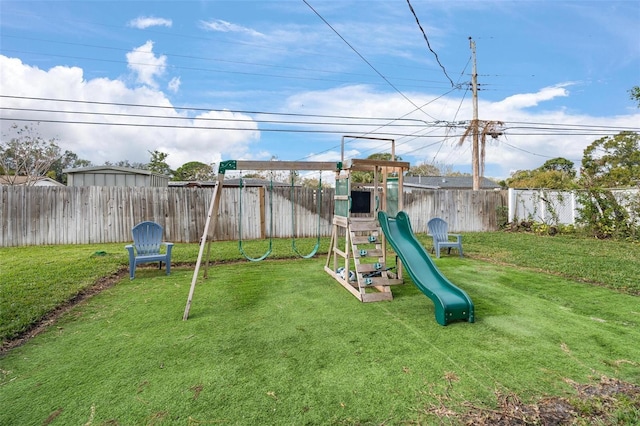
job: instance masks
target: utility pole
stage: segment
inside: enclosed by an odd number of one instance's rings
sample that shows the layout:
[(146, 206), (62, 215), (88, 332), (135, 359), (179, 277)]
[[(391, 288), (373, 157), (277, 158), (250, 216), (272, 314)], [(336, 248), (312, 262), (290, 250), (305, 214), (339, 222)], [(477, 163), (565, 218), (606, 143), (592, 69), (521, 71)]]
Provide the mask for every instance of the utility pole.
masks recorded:
[(473, 112), (473, 117), (471, 125), (473, 126), (472, 133), (472, 166), (473, 186), (473, 190), (476, 191), (480, 189), (480, 169), (479, 146), (479, 132), (478, 109), (478, 93), (477, 80), (476, 57), (476, 48), (475, 41), (470, 37), (469, 37), (472, 54), (472, 78)]

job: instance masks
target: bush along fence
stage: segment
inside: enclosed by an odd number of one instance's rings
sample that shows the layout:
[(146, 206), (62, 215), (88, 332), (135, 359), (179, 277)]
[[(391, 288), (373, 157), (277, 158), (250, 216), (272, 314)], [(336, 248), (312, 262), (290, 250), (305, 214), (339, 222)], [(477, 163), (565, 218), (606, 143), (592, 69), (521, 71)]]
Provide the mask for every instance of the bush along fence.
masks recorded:
[[(189, 243), (198, 242), (202, 235), (213, 190), (209, 188), (148, 188), (116, 187), (44, 187), (0, 186), (0, 246), (110, 243), (131, 241), (131, 228), (141, 221), (152, 220), (163, 226), (165, 241)], [(217, 240), (236, 240), (242, 230), (242, 239), (256, 239), (268, 237), (272, 232), (274, 238), (315, 237), (319, 230), (321, 236), (330, 236), (334, 193), (332, 188), (319, 189), (301, 188), (273, 188), (273, 192), (264, 187), (244, 188), (241, 193), (238, 188), (224, 187), (216, 228), (211, 237)], [(448, 221), (452, 232), (490, 231), (499, 229), (499, 212), (506, 208), (506, 191), (434, 190), (425, 190), (404, 194), (404, 209), (411, 217), (415, 233), (427, 233), (426, 224), (431, 217), (440, 217)]]

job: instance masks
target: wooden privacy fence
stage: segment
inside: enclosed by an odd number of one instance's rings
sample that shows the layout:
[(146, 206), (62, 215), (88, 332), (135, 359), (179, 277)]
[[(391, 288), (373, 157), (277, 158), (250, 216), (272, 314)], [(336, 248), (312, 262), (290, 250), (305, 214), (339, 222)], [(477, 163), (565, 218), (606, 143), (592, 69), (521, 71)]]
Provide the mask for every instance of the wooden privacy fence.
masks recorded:
[[(189, 243), (198, 242), (204, 229), (208, 209), (213, 193), (213, 188), (167, 188), (113, 187), (42, 187), (0, 186), (0, 246), (48, 245), (131, 242), (131, 228), (144, 219), (154, 221), (163, 226), (166, 241)], [(328, 187), (322, 190), (321, 208), (318, 216), (318, 190), (306, 188), (273, 188), (273, 194), (263, 188), (243, 188), (241, 194), (238, 188), (224, 187), (213, 238), (218, 240), (233, 240), (239, 238), (239, 220), (242, 220), (242, 238), (247, 240), (267, 237), (272, 229), (275, 238), (290, 238), (294, 233), (292, 221), (295, 216), (295, 237), (316, 237), (319, 218), (321, 236), (330, 236), (334, 189)], [(409, 215), (416, 233), (426, 233), (426, 221), (433, 217), (441, 217), (449, 222), (451, 231), (463, 232), (497, 230), (498, 226), (496, 210), (506, 207), (506, 191), (422, 190), (404, 194), (404, 209)]]

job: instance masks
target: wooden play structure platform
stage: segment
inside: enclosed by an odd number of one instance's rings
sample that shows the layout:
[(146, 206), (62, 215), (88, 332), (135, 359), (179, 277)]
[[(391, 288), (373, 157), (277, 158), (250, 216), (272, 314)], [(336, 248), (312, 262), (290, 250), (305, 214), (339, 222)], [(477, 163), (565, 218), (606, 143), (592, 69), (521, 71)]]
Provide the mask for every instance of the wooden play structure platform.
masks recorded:
[[(392, 299), (391, 285), (403, 284), (401, 261), (395, 260), (395, 272), (392, 271), (388, 257), (386, 240), (377, 220), (377, 211), (382, 210), (394, 215), (402, 209), (402, 173), (409, 169), (409, 162), (355, 159), (343, 165), (343, 169), (337, 173), (332, 238), (324, 270), (362, 302), (372, 302)], [(373, 174), (372, 182), (366, 185), (352, 183), (353, 172), (368, 172)]]

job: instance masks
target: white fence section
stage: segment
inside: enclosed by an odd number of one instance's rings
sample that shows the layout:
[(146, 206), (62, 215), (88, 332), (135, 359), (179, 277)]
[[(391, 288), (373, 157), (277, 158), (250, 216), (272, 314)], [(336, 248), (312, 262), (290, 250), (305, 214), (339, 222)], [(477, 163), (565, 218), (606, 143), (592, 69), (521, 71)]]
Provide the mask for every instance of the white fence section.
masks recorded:
[[(508, 221), (514, 221), (528, 220), (550, 224), (575, 224), (581, 205), (576, 191), (567, 191), (532, 189), (521, 190), (515, 189), (508, 189)], [(637, 202), (640, 195), (640, 190), (634, 189), (611, 189), (613, 195), (621, 205), (630, 207), (630, 202)]]
[(508, 219), (511, 221), (529, 220), (537, 222), (559, 224), (575, 224), (578, 213), (579, 206), (575, 192), (532, 189), (522, 190), (510, 189), (508, 191)]

